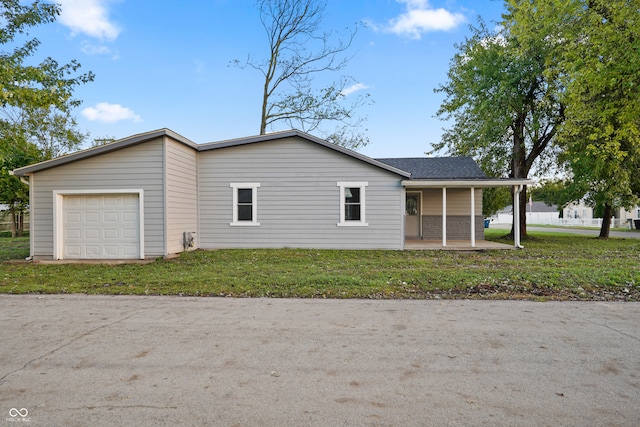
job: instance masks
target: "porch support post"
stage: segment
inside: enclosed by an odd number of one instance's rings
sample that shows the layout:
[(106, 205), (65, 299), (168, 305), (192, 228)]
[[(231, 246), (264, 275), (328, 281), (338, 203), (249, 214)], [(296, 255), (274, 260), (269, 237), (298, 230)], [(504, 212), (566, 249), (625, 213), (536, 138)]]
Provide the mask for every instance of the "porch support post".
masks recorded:
[(475, 188), (471, 186), (471, 240), (471, 246), (474, 247), (476, 246), (475, 233)]
[(442, 190), (442, 243), (443, 247), (446, 247), (447, 239), (446, 234), (447, 230), (446, 219), (447, 212), (446, 205), (447, 198), (446, 195), (446, 187), (443, 187)]
[(514, 225), (513, 227), (514, 231), (514, 246), (521, 249), (523, 248), (520, 243), (520, 214), (519, 207), (520, 193), (524, 187), (522, 185), (518, 185), (513, 187), (514, 195), (513, 211)]

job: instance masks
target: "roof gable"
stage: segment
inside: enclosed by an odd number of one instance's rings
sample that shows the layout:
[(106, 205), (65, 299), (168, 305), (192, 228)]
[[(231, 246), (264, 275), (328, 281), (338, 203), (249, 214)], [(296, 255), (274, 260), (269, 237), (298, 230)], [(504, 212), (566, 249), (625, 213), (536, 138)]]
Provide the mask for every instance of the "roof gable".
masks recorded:
[(119, 150), (127, 147), (143, 143), (155, 139), (166, 136), (192, 148), (197, 149), (197, 144), (178, 134), (165, 128), (157, 130), (134, 135), (100, 146), (90, 148), (27, 166), (13, 170), (14, 174), (18, 176), (24, 176), (34, 172), (44, 170), (80, 160)]
[(378, 161), (411, 173), (411, 179), (441, 179), (486, 179), (487, 177), (474, 160), (470, 157), (447, 157), (429, 158), (425, 157), (423, 158), (395, 158), (377, 159)]
[(286, 138), (297, 137), (309, 142), (316, 144), (380, 168), (401, 176), (408, 178), (411, 176), (410, 172), (390, 164), (377, 160), (340, 146), (297, 130), (289, 130), (287, 131), (277, 132), (249, 137), (228, 140), (203, 144), (198, 146), (198, 151), (206, 151), (226, 148), (277, 140)]

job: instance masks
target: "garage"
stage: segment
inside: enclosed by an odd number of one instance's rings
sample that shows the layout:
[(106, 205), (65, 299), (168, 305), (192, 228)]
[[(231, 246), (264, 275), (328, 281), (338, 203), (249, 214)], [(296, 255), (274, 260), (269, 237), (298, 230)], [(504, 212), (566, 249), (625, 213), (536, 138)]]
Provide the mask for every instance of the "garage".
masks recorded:
[(82, 194), (64, 195), (62, 201), (62, 246), (61, 250), (63, 259), (136, 259), (141, 258), (141, 238), (140, 195), (136, 193), (128, 194)]

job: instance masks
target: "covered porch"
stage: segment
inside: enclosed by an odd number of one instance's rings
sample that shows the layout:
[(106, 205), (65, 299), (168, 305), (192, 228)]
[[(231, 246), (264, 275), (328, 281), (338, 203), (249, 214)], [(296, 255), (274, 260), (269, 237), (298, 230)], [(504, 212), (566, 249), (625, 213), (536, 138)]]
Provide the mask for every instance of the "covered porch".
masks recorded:
[(522, 248), (519, 237), (519, 212), (515, 212), (516, 235), (513, 246), (484, 240), (484, 218), (482, 210), (482, 190), (486, 188), (512, 186), (516, 207), (519, 203), (519, 197), (524, 185), (532, 184), (533, 180), (521, 179), (467, 179), (465, 180), (407, 180), (402, 182), (405, 195), (404, 250), (477, 250)]

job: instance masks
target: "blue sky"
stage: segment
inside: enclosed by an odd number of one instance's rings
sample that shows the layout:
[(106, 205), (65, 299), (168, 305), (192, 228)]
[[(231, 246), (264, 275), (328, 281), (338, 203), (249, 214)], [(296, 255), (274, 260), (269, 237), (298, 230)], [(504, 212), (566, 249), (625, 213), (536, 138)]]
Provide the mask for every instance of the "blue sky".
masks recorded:
[[(167, 127), (198, 143), (203, 143), (258, 134), (261, 97), (261, 74), (251, 69), (239, 69), (228, 65), (233, 59), (260, 58), (266, 56), (266, 38), (253, 0), (57, 0), (62, 6), (62, 13), (56, 23), (34, 29), (31, 34), (41, 40), (40, 55), (53, 57), (62, 64), (77, 58), (84, 71), (94, 71), (96, 80), (80, 87), (74, 93), (83, 103), (76, 113), (81, 130), (91, 133), (90, 139), (108, 136), (120, 138), (134, 134)], [(504, 2), (496, 0), (328, 0), (324, 28), (341, 29), (360, 21), (368, 23), (358, 33), (351, 49), (354, 56), (343, 73), (350, 76), (370, 94), (374, 103), (358, 111), (369, 118), (366, 124), (371, 144), (359, 151), (373, 157), (419, 157), (430, 149), (430, 143), (439, 142), (444, 123), (434, 118), (443, 97), (432, 90), (445, 81), (449, 63), (455, 52), (454, 44), (462, 42), (479, 15), (488, 23), (499, 21)]]

